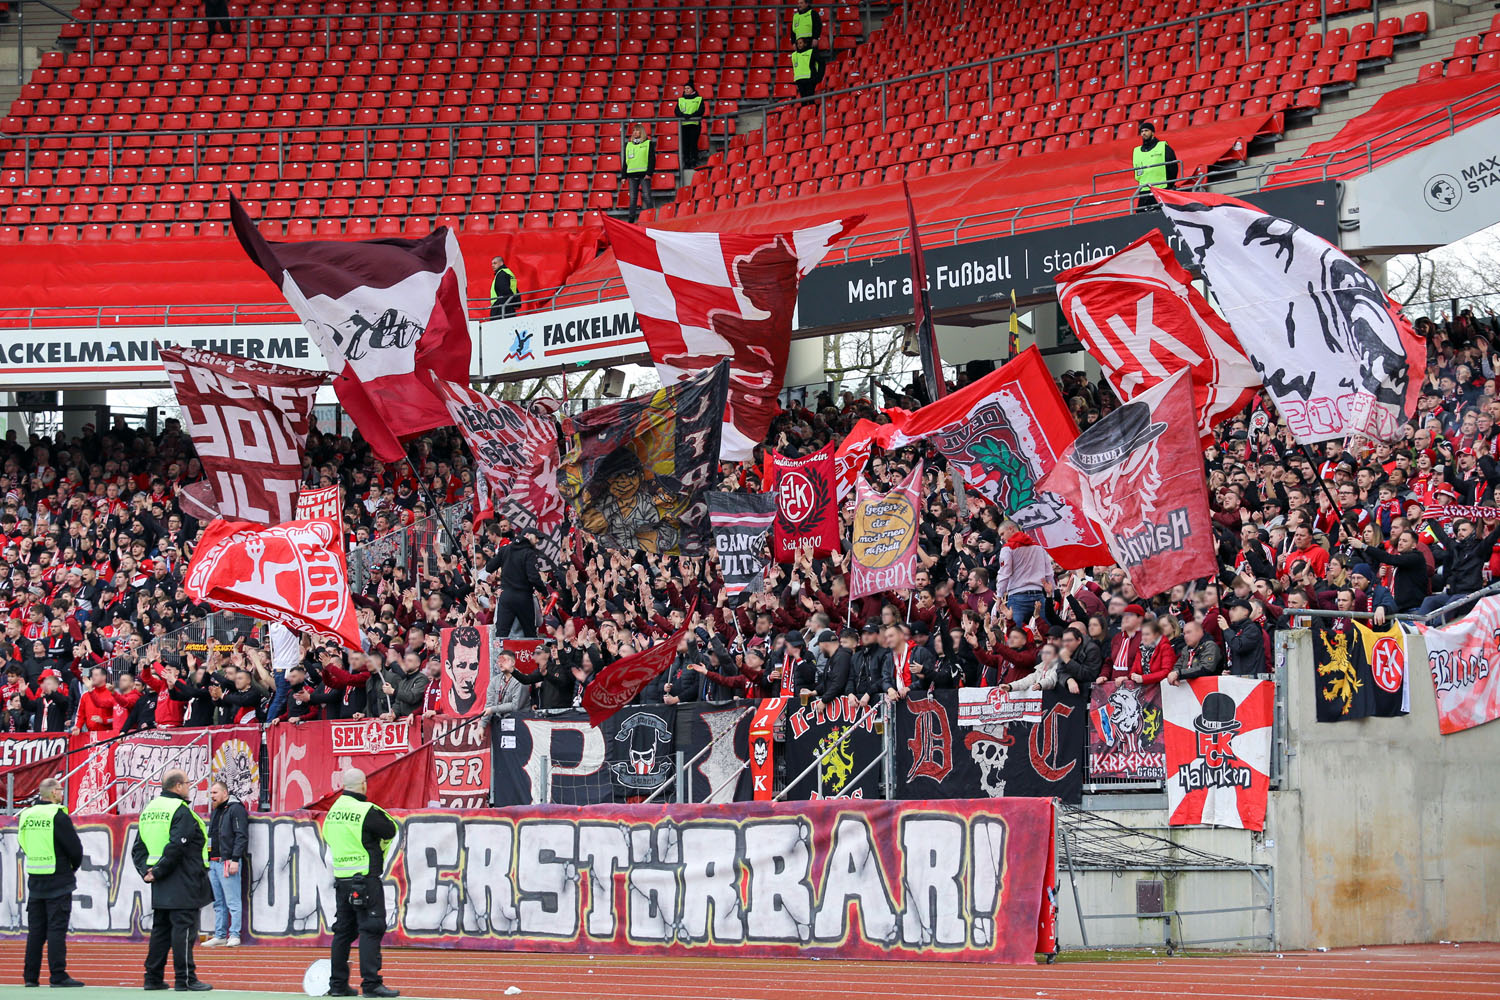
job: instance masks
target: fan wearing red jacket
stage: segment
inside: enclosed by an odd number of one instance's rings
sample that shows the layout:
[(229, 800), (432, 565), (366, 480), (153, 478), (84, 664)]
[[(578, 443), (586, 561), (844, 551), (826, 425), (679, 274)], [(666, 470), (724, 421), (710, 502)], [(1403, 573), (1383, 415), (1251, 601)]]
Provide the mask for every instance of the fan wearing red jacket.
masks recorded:
[(109, 687), (107, 670), (102, 667), (94, 667), (89, 673), (89, 687), (81, 693), (75, 726), (78, 733), (109, 733), (115, 730), (114, 716), (121, 703), (116, 693)]

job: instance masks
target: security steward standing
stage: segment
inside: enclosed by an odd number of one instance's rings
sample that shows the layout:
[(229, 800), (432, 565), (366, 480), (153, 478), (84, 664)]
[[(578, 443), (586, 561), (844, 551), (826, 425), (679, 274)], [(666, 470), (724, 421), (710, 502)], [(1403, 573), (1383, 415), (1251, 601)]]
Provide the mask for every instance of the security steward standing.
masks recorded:
[(1172, 188), (1178, 176), (1179, 164), (1177, 156), (1169, 144), (1156, 138), (1154, 124), (1148, 121), (1140, 123), (1138, 128), (1142, 143), (1133, 150), (1133, 167), (1138, 189), (1135, 211), (1139, 213), (1154, 210), (1157, 206), (1157, 201), (1151, 193), (1151, 187)]
[(794, 44), (797, 40), (805, 38), (809, 41), (810, 45), (815, 46), (822, 30), (822, 20), (818, 12), (812, 9), (809, 0), (800, 0), (796, 10), (793, 14), (791, 20), (791, 27)]
[[(381, 945), (386, 923), (382, 878), (387, 854), (398, 833), (391, 815), (366, 799), (367, 784), (365, 772), (351, 768), (342, 773), (342, 794), (325, 815), (321, 834), (329, 849), (336, 889), (336, 913), (332, 930), (330, 996), (398, 997), (399, 991), (383, 985)], [(361, 989), (359, 993), (349, 987), (349, 952), (358, 934)]]
[(152, 888), (153, 921), (145, 964), (144, 989), (166, 990), (165, 967), (169, 948), (173, 958), (177, 991), (209, 991), (213, 986), (197, 978), (193, 949), (199, 934), (201, 909), (213, 899), (209, 877), (207, 826), (187, 802), (190, 789), (187, 774), (179, 768), (167, 771), (161, 780), (161, 792), (139, 815), (137, 839), (132, 849), (132, 859), (138, 872)]
[(694, 169), (698, 166), (699, 147), (704, 109), (704, 98), (697, 92), (693, 83), (689, 81), (685, 84), (676, 106), (676, 116), (680, 121), (680, 142), (679, 146), (682, 164), (685, 168)]
[(512, 315), (520, 298), (518, 284), (515, 274), (506, 264), (501, 256), (497, 256), (492, 259), (493, 277), (490, 293), (491, 306), (489, 316), (490, 320), (504, 319)]
[(806, 99), (813, 94), (822, 75), (823, 65), (821, 57), (809, 39), (799, 37), (796, 41), (796, 48), (791, 54), (794, 82), (801, 98)]
[(637, 221), (642, 201), (647, 209), (654, 209), (654, 197), (651, 189), (652, 175), (655, 169), (655, 142), (648, 136), (645, 124), (637, 123), (633, 128), (629, 140), (623, 147), (623, 175), (628, 185), (629, 195), (628, 221), (633, 224)]
[(55, 987), (83, 987), (84, 983), (69, 976), (66, 970), (66, 939), (76, 881), (75, 874), (82, 862), (81, 842), (63, 803), (63, 785), (56, 778), (46, 778), (39, 784), (38, 803), (23, 810), (18, 819), (18, 844), (24, 853), (27, 878), (27, 917), (28, 925), (22, 980), (27, 987), (38, 987), (44, 942), (47, 947), (51, 985)]

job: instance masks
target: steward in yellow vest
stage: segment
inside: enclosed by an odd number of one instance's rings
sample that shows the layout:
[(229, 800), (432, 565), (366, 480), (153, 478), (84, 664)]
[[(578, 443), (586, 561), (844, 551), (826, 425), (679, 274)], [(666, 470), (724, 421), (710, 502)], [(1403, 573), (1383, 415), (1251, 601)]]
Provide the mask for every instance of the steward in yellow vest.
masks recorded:
[(680, 122), (680, 140), (679, 149), (681, 165), (690, 170), (698, 165), (699, 145), (705, 101), (692, 82), (688, 81), (684, 86), (683, 91), (676, 104), (676, 116)]
[(72, 895), (76, 887), (75, 873), (82, 863), (81, 841), (63, 803), (63, 786), (56, 778), (45, 778), (38, 788), (38, 803), (21, 811), (18, 820), (17, 833), (19, 846), (24, 854), (27, 879), (27, 917), (28, 927), (22, 978), (26, 986), (39, 986), (43, 944), (47, 949), (50, 985), (65, 987), (80, 987), (84, 984), (68, 975), (66, 968), (66, 939), (71, 913)]
[(1179, 165), (1176, 154), (1166, 142), (1156, 139), (1154, 123), (1148, 121), (1140, 123), (1139, 130), (1142, 144), (1133, 150), (1132, 163), (1137, 189), (1136, 212), (1150, 211), (1158, 205), (1151, 193), (1151, 187), (1172, 188), (1178, 175)]
[(809, 0), (801, 0), (791, 19), (791, 30), (794, 44), (799, 39), (806, 38), (811, 43), (815, 43), (822, 33), (822, 20), (818, 12), (812, 9)]
[(492, 259), (493, 275), (490, 293), (491, 306), (489, 319), (493, 320), (505, 318), (513, 314), (520, 297), (518, 283), (514, 273), (506, 264), (501, 256), (497, 256)]
[(629, 141), (622, 148), (623, 174), (629, 187), (628, 220), (632, 224), (637, 221), (642, 201), (647, 209), (654, 209), (654, 197), (651, 190), (652, 175), (656, 168), (655, 158), (656, 152), (654, 141), (648, 136), (645, 124), (637, 123), (632, 129)]
[(161, 794), (141, 811), (131, 857), (138, 872), (151, 886), (152, 924), (145, 965), (144, 988), (165, 989), (165, 965), (169, 949), (173, 959), (176, 986), (179, 990), (204, 991), (213, 987), (197, 978), (193, 950), (198, 941), (200, 910), (213, 899), (208, 874), (208, 847), (207, 826), (187, 802), (191, 790), (186, 773), (176, 769), (168, 771), (161, 780)]
[[(381, 977), (382, 957), (381, 946), (386, 927), (384, 892), (381, 877), (398, 828), (388, 812), (366, 799), (367, 783), (364, 772), (351, 768), (342, 773), (343, 792), (324, 817), (321, 833), (328, 850), (336, 890), (336, 909), (332, 932), (329, 996), (397, 997), (400, 992), (385, 986)], [(361, 987), (358, 992), (350, 987), (349, 952), (358, 937)]]
[(794, 82), (801, 97), (806, 98), (811, 96), (823, 76), (823, 60), (808, 38), (797, 38), (796, 46), (790, 57)]

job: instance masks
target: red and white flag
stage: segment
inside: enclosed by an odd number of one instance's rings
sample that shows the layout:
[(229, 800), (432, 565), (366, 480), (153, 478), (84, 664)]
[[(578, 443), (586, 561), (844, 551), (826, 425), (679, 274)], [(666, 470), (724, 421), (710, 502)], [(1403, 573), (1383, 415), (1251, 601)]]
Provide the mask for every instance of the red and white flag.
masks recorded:
[(1117, 564), (1127, 571), (1139, 596), (1146, 599), (1192, 579), (1215, 576), (1218, 570), (1216, 544), (1197, 432), (1190, 372), (1182, 368), (1167, 379), (1136, 395), (1080, 434), (1057, 465), (1038, 485), (1041, 489), (1054, 491), (1076, 505), (1100, 530)]
[(1220, 675), (1161, 686), (1166, 748), (1166, 784), (1169, 825), (1213, 825), (1255, 830), (1264, 829), (1268, 795), (1274, 700), (1273, 681)]
[(455, 235), (445, 226), (419, 241), (395, 238), (363, 241), (320, 240), (274, 244), (265, 240), (237, 202), (231, 197), (231, 218), (242, 247), (278, 286), (325, 357), (340, 401), (380, 461), (399, 462), (406, 456), (400, 440), (451, 423), (447, 410), (424, 383), (428, 368), (448, 381), (468, 381), (472, 349), (465, 304), (466, 281), (464, 264)]
[(929, 438), (971, 489), (996, 505), (1022, 529), (1031, 534), (1065, 570), (1113, 563), (1113, 558), (1097, 529), (1076, 504), (1039, 486), (1079, 432), (1038, 350), (1034, 346), (981, 379), (911, 414), (891, 439), (894, 447)]
[(1244, 409), (1263, 382), (1233, 331), (1191, 283), (1191, 276), (1177, 261), (1160, 230), (1153, 229), (1115, 254), (1059, 273), (1055, 279), (1059, 302), (1075, 333), (1101, 365), (1112, 388), (1126, 401), (1184, 368), (1192, 370), (1194, 404), (1200, 437), (1209, 438), (1220, 421)]
[(1222, 312), (1257, 369), (1264, 373), (1265, 386), (1299, 443), (1361, 437), (1389, 441), (1399, 440), (1416, 406), (1426, 368), (1426, 346), (1378, 284), (1340, 249), (1299, 226), (1233, 197), (1205, 192), (1152, 191), (1197, 266), (1201, 266)]
[(633, 700), (638, 693), (673, 662), (679, 644), (688, 631), (688, 624), (656, 645), (618, 660), (604, 668), (589, 681), (582, 694), (581, 705), (589, 715), (590, 723), (597, 727)]
[(349, 588), (344, 544), (339, 523), (325, 517), (263, 527), (239, 521), (214, 520), (205, 530), (188, 565), (183, 585), (189, 599), (195, 602), (209, 601), (218, 609), (233, 611), (338, 642), (351, 650), (361, 650), (360, 632)]
[[(860, 419), (841, 441), (835, 452), (838, 500), (842, 503), (847, 496), (855, 487), (856, 481), (868, 462), (874, 446), (878, 445), (883, 449), (889, 448), (892, 439), (899, 429), (901, 421), (881, 425), (868, 419)], [(904, 410), (895, 412), (904, 416)]]
[(1450, 734), (1500, 719), (1500, 672), (1493, 667), (1500, 659), (1500, 595), (1482, 598), (1462, 619), (1439, 628), (1417, 625), (1427, 649), (1437, 704), (1439, 733)]
[(432, 383), (473, 454), (478, 467), (476, 487), (481, 505), (496, 509), (519, 531), (534, 533), (538, 540), (538, 551), (556, 565), (562, 562), (561, 539), (565, 508), (556, 483), (559, 460), (557, 424), (549, 417), (542, 417), (517, 404), (474, 391), (469, 386), (432, 377)]
[(788, 233), (756, 234), (685, 232), (649, 229), (606, 217), (603, 222), (652, 357), (664, 386), (731, 358), (730, 387), (719, 457), (728, 461), (747, 461), (780, 408), (777, 400), (785, 375), (799, 280), (863, 219), (862, 215)]
[[(318, 389), (327, 382), (327, 375), (193, 348), (161, 348), (160, 355), (179, 404), (182, 421), (209, 478), (193, 495), (222, 517), (262, 524), (275, 524), (294, 518), (310, 415)], [(195, 508), (193, 516), (206, 512)]]

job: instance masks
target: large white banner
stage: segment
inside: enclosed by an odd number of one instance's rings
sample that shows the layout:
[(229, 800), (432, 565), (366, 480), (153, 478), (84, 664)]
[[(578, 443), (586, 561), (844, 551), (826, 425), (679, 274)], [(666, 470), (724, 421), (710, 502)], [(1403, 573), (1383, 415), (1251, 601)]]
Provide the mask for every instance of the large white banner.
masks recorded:
[(1358, 249), (1423, 250), (1452, 243), (1500, 221), (1500, 118), (1489, 118), (1457, 133), (1394, 160), (1353, 181), (1359, 226), (1352, 239)]

